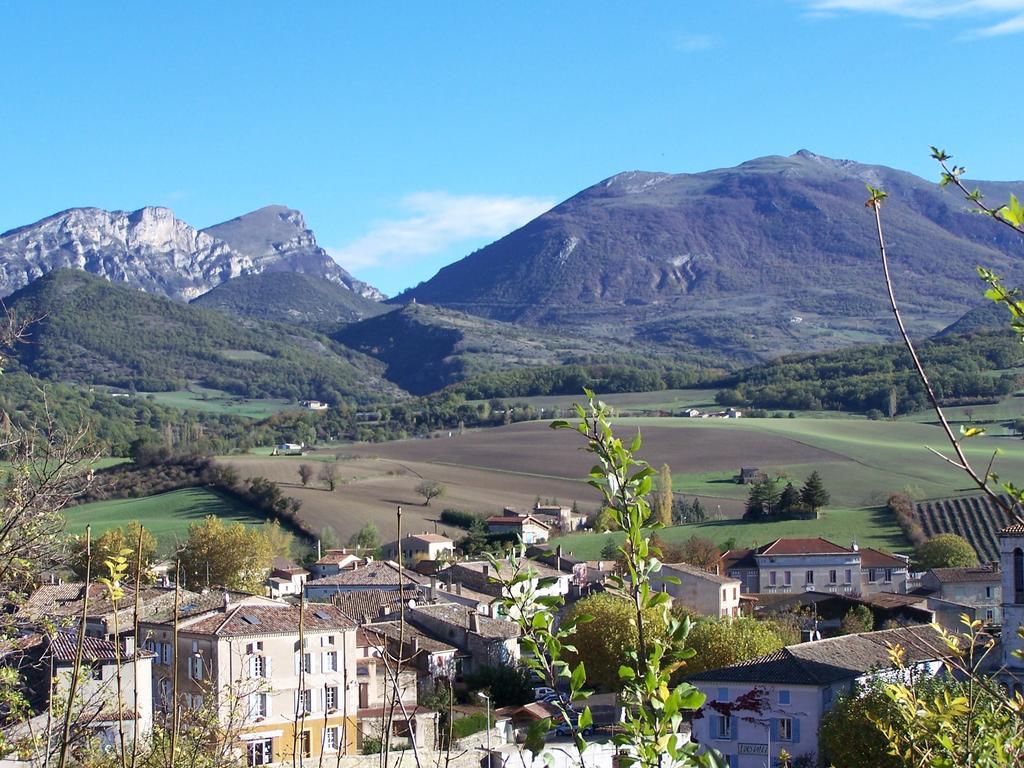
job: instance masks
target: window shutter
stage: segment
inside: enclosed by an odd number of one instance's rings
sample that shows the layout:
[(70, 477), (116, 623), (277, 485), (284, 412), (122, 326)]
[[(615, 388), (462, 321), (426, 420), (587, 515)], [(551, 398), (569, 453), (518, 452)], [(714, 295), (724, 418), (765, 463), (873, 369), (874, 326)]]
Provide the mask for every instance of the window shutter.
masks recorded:
[(779, 740), (779, 718), (770, 718), (770, 727), (771, 737), (774, 742)]
[(800, 719), (796, 717), (792, 718), (791, 731), (791, 740), (794, 742), (798, 742), (800, 739)]
[(313, 699), (313, 711), (322, 711), (324, 708), (323, 704), (324, 692), (323, 688), (317, 688), (315, 695)]
[(302, 662), (302, 656), (301, 651), (296, 651), (294, 655), (294, 673), (297, 678), (300, 673), (300, 666)]
[(266, 716), (269, 718), (272, 714), (272, 705), (273, 697), (270, 693), (266, 693), (265, 696), (266, 705), (265, 706), (266, 712)]
[(738, 718), (735, 716), (729, 716), (730, 730), (730, 740), (734, 741), (738, 739), (737, 727), (738, 723)]
[(325, 652), (321, 654), (321, 671), (325, 672), (329, 671), (330, 667), (329, 660), (329, 653)]
[(271, 679), (271, 657), (267, 656), (264, 658), (265, 672), (266, 678)]

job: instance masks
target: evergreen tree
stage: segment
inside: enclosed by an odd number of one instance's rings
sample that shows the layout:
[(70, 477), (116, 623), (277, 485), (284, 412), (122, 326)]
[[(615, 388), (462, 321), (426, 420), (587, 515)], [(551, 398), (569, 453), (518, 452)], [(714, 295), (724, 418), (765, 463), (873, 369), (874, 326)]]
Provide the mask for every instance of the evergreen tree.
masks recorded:
[(663, 464), (660, 470), (657, 495), (655, 499), (654, 512), (655, 519), (667, 527), (673, 525), (672, 502), (673, 501), (671, 472), (668, 464)]
[(788, 482), (782, 491), (779, 502), (779, 511), (784, 514), (792, 512), (796, 510), (797, 506), (800, 502), (800, 495), (791, 482)]
[(690, 508), (690, 517), (691, 521), (697, 523), (704, 522), (708, 519), (706, 513), (698, 498), (695, 498)]
[(800, 498), (815, 514), (822, 507), (826, 506), (830, 501), (830, 495), (825, 488), (819, 474), (815, 469), (807, 479), (800, 492)]

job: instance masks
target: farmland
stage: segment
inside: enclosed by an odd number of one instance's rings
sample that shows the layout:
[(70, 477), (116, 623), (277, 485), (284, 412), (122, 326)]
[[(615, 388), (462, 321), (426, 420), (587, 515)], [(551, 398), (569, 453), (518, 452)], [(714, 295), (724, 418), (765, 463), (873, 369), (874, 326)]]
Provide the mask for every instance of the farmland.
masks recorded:
[(252, 510), (231, 499), (209, 490), (197, 488), (187, 488), (147, 497), (94, 502), (65, 508), (63, 513), (68, 522), (68, 532), (76, 534), (84, 533), (86, 526), (91, 524), (95, 536), (110, 528), (122, 527), (134, 520), (138, 521), (157, 538), (160, 552), (172, 550), (176, 540), (184, 539), (190, 523), (198, 521), (208, 515), (214, 515), (228, 521), (260, 525), (265, 519)]
[(943, 533), (952, 533), (965, 538), (974, 548), (982, 563), (999, 561), (998, 531), (1012, 522), (1006, 512), (990, 502), (986, 496), (973, 495), (968, 497), (926, 500), (917, 505), (916, 512), (925, 534), (930, 537)]
[[(698, 497), (713, 520), (703, 526), (666, 531), (666, 538), (708, 535), (720, 542), (734, 537), (737, 542), (764, 541), (774, 536), (819, 535), (906, 551), (908, 544), (881, 510), (891, 492), (906, 491), (916, 498), (955, 496), (968, 490), (962, 475), (927, 451), (926, 446), (942, 447), (942, 433), (932, 425), (910, 421), (871, 421), (861, 418), (820, 418), (714, 420), (644, 417), (618, 419), (619, 434), (626, 436), (639, 428), (645, 438), (640, 454), (656, 467), (667, 462), (672, 469), (674, 490), (689, 498)], [(439, 512), (447, 506), (492, 514), (507, 506), (529, 507), (537, 497), (578, 504), (585, 511), (596, 509), (597, 495), (583, 481), (592, 463), (577, 433), (550, 430), (545, 422), (529, 422), (436, 438), (341, 446), (302, 457), (241, 456), (224, 458), (244, 476), (263, 475), (282, 484), (284, 492), (303, 501), (300, 514), (316, 529), (329, 524), (345, 539), (367, 520), (375, 521), (385, 538), (394, 533), (396, 506), (403, 505), (405, 530), (433, 530)], [(742, 464), (790, 478), (798, 486), (813, 469), (820, 473), (833, 499), (822, 520), (752, 524), (739, 521), (748, 489), (731, 480)], [(995, 468), (1007, 477), (1024, 477), (1024, 440), (992, 436), (972, 439), (968, 451), (978, 462), (987, 461), (995, 447), (1002, 450)], [(305, 489), (298, 483), (298, 466), (306, 461), (318, 471), (323, 462), (333, 462), (337, 454), (341, 486), (332, 494), (315, 481)], [(422, 479), (436, 480), (448, 487), (446, 496), (425, 507), (414, 489)], [(590, 547), (580, 535), (566, 545)], [(652, 393), (662, 396), (657, 402), (672, 402), (666, 393)]]
[(234, 415), (254, 419), (262, 419), (289, 408), (298, 408), (295, 403), (282, 399), (252, 399), (236, 396), (226, 392), (192, 385), (188, 389), (166, 392), (139, 393), (139, 396), (150, 398), (162, 405), (180, 409)]

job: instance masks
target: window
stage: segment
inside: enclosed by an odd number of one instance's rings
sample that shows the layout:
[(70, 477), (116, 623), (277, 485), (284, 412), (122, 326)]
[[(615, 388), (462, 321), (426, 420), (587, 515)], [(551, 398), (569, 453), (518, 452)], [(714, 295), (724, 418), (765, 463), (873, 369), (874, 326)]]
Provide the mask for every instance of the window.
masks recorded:
[(738, 588), (734, 587), (733, 586), (732, 592), (732, 596), (733, 600), (739, 599), (738, 598)]
[(334, 651), (323, 653), (322, 666), (322, 672), (338, 672), (338, 653)]
[(714, 738), (722, 740), (730, 740), (732, 737), (732, 722), (730, 717), (720, 716), (715, 717), (715, 728), (713, 734)]
[(328, 710), (336, 710), (338, 706), (338, 687), (334, 686), (325, 687), (325, 708)]
[(884, 571), (884, 581), (887, 583), (892, 583), (892, 578), (893, 572), (891, 568), (885, 568)]
[(160, 643), (160, 653), (161, 665), (168, 666), (172, 664), (173, 647), (171, 643)]
[(196, 694), (185, 694), (185, 703), (187, 708), (193, 710), (198, 710), (202, 708), (203, 704), (203, 696)]
[(985, 595), (986, 599), (991, 599), (993, 595), (993, 588), (990, 586), (986, 586), (985, 591)]
[(303, 758), (307, 758), (311, 757), (311, 744), (310, 731), (302, 731), (300, 735), (301, 753)]
[(845, 569), (845, 584), (852, 584), (852, 569)]
[(331, 728), (325, 728), (323, 732), (323, 742), (325, 750), (334, 751), (338, 750), (338, 742), (339, 730), (336, 726)]
[(869, 573), (869, 582), (874, 584), (877, 580), (877, 568), (869, 568), (868, 575)]
[(791, 582), (791, 572), (787, 570), (788, 571), (784, 571), (784, 575), (783, 582), (785, 586), (790, 586)]
[(792, 741), (792, 718), (780, 718), (778, 721), (778, 739), (782, 741)]
[(986, 620), (990, 622), (994, 621), (994, 610), (990, 608), (986, 610)]
[(812, 585), (814, 584), (814, 573), (811, 569), (805, 572), (805, 584)]
[(777, 580), (777, 571), (769, 571), (769, 586), (776, 586)]
[(321, 646), (330, 646), (334, 645), (334, 635), (328, 635), (326, 636), (321, 636)]
[(781, 705), (790, 705), (790, 691), (786, 690), (778, 690), (778, 703)]
[(103, 665), (97, 662), (91, 665), (90, 669), (90, 673), (91, 679), (96, 680), (103, 680)]
[(197, 681), (203, 679), (204, 666), (202, 656), (197, 654), (189, 659), (189, 674), (190, 678)]
[(1024, 551), (1019, 546), (1013, 550), (1013, 573), (1014, 595), (1014, 604), (1024, 603)]
[(247, 762), (249, 766), (253, 766), (266, 765), (272, 763), (273, 751), (272, 749), (273, 739), (264, 739), (262, 740), (251, 741), (247, 743)]
[(837, 574), (837, 570), (833, 569), (829, 571), (829, 583), (835, 585), (838, 581)]
[(299, 714), (305, 713), (309, 715), (312, 711), (312, 704), (313, 698), (311, 689), (306, 689), (300, 692), (296, 692), (297, 701), (296, 704), (296, 708)]
[(250, 660), (250, 677), (255, 678), (267, 678), (267, 658), (264, 656), (253, 656)]
[(249, 695), (249, 709), (251, 718), (262, 717), (267, 717), (268, 713), (268, 697), (266, 693), (257, 692)]

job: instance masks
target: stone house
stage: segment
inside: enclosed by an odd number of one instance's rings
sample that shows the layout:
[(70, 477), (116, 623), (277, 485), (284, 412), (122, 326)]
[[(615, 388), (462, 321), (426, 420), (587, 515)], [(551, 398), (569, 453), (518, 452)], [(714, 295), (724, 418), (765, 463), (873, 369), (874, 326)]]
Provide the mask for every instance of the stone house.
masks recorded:
[(368, 560), (360, 562), (350, 569), (340, 571), (331, 576), (308, 580), (304, 587), (306, 599), (314, 602), (330, 600), (333, 595), (345, 592), (364, 590), (377, 590), (396, 591), (411, 586), (421, 586), (427, 582), (427, 578), (407, 568), (400, 568), (396, 562), (385, 560)]
[(430, 637), (457, 648), (459, 652), (455, 657), (456, 676), (471, 673), (481, 668), (517, 664), (520, 656), (518, 640), (520, 634), (518, 625), (512, 622), (481, 615), (471, 608), (451, 603), (429, 605), (419, 605), (406, 612), (406, 620)]
[(429, 560), (433, 561), (454, 556), (454, 542), (445, 536), (423, 532), (419, 534), (412, 534), (403, 538), (401, 542), (395, 541), (384, 546), (382, 552), (384, 559), (397, 561), (400, 551), (403, 565), (410, 566), (421, 560)]
[(550, 538), (550, 532), (551, 526), (531, 514), (520, 513), (510, 509), (505, 509), (502, 514), (489, 517), (485, 520), (489, 533), (493, 534), (516, 535), (526, 544), (534, 544), (546, 541)]
[[(737, 616), (740, 612), (740, 579), (718, 575), (686, 563), (663, 564), (660, 573), (651, 575), (651, 588), (666, 592), (672, 596), (673, 602), (677, 602), (689, 607), (703, 615), (718, 617)], [(672, 583), (667, 577), (675, 579), (679, 583)]]
[(993, 565), (962, 568), (938, 568), (930, 570), (922, 576), (920, 591), (929, 593), (937, 598), (974, 609), (974, 615), (989, 624), (1000, 624), (1002, 619), (1002, 574), (997, 566)]

